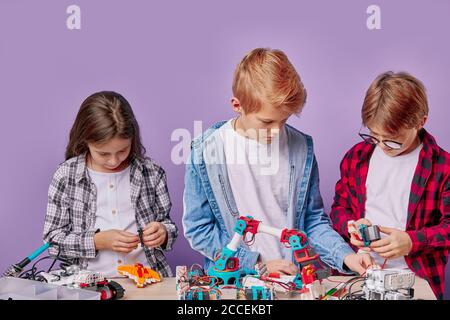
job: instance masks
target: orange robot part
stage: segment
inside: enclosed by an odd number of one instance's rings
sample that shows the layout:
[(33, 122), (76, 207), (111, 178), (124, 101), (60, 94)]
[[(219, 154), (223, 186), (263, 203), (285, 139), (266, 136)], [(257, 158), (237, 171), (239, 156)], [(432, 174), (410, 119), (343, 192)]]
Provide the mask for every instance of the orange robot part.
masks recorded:
[(116, 267), (119, 274), (130, 278), (134, 280), (138, 288), (142, 288), (149, 284), (160, 282), (161, 278), (159, 274), (155, 271), (149, 268), (145, 267), (141, 264), (136, 264), (132, 265), (123, 265)]

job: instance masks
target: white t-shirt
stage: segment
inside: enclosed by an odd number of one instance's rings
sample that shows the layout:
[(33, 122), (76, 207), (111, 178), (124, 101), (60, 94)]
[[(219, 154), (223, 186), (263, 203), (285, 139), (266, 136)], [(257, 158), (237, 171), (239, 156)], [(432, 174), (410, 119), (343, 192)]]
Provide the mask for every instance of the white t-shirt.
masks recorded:
[[(132, 206), (131, 201), (130, 176), (130, 166), (122, 171), (115, 173), (105, 173), (92, 170), (88, 168), (89, 174), (97, 190), (97, 204), (95, 228), (104, 231), (111, 229), (115, 229), (122, 230), (137, 234), (137, 227), (135, 215), (135, 211)], [(129, 254), (106, 250), (99, 251), (97, 257), (88, 261), (88, 270), (100, 272), (109, 277), (118, 276), (116, 269), (118, 265), (140, 263), (147, 264), (146, 256), (142, 247), (138, 244), (138, 249), (132, 251)]]
[[(273, 139), (271, 144), (261, 144), (255, 140), (244, 137), (235, 131), (232, 126), (232, 119), (219, 129), (224, 145), (227, 170), (232, 192), (240, 215), (249, 215), (267, 225), (281, 229), (286, 228), (289, 184), (289, 159), (286, 129), (280, 130), (279, 139)], [(268, 234), (256, 234), (254, 243), (249, 248), (260, 253), (262, 261), (284, 258), (283, 247), (280, 243), (280, 239)]]
[[(405, 231), (407, 222), (409, 198), (411, 189), (412, 181), (418, 161), (420, 152), (422, 148), (422, 144), (408, 154), (392, 157), (387, 155), (378, 147), (376, 147), (370, 159), (368, 174), (366, 182), (366, 193), (365, 216), (373, 225), (380, 225), (386, 227), (394, 228)], [(385, 266), (387, 268), (408, 268), (405, 261), (404, 257), (388, 260)], [(384, 258), (373, 252), (371, 254), (379, 265), (383, 264)], [(381, 233), (382, 238), (386, 237), (386, 234)]]

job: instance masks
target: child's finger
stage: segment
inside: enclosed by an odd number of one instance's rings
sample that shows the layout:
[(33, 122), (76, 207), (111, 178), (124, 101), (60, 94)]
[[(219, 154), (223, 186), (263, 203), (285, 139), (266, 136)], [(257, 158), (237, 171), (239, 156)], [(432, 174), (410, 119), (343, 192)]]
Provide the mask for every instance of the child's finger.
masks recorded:
[(158, 231), (159, 229), (159, 228), (158, 224), (156, 224), (150, 223), (150, 224), (146, 226), (143, 230), (143, 234), (146, 235), (150, 235)]
[(136, 234), (123, 230), (119, 230), (119, 233), (122, 235), (131, 237), (133, 236), (137, 236)]
[(354, 234), (351, 234), (351, 243), (355, 246), (360, 247), (364, 247), (364, 242), (357, 240)]
[(289, 262), (287, 264), (287, 269), (291, 275), (296, 274), (298, 270), (296, 266), (293, 263)]
[(137, 234), (135, 234), (125, 231), (120, 231), (119, 233), (121, 237), (122, 238), (126, 238), (131, 240), (131, 239), (135, 240), (139, 240), (139, 238)]
[(397, 231), (396, 229), (380, 226), (379, 227), (380, 232), (385, 233), (383, 234), (388, 234), (388, 235), (395, 231)]
[(390, 244), (391, 242), (390, 238), (388, 237), (385, 238), (371, 242), (372, 243), (368, 246), (373, 249), (381, 247), (383, 247)]
[(373, 251), (381, 255), (382, 254), (386, 253), (394, 249), (392, 245), (390, 244), (387, 245), (382, 247), (373, 248)]
[(153, 234), (143, 237), (144, 242), (148, 242), (153, 241), (161, 237), (162, 235), (159, 233), (153, 233)]
[(367, 270), (361, 265), (363, 264), (354, 264), (351, 269), (361, 275), (362, 274)]
[(124, 237), (122, 237), (118, 239), (121, 242), (131, 244), (136, 244), (140, 242), (140, 239), (138, 238)]
[(362, 224), (364, 224), (368, 226), (370, 226), (373, 224), (370, 221), (364, 218), (360, 219), (355, 223), (358, 225), (358, 226)]
[(137, 248), (137, 246), (132, 246), (130, 247), (124, 244), (118, 244), (114, 246), (113, 245), (113, 250), (117, 252), (129, 253)]
[(393, 251), (387, 251), (389, 252), (378, 254), (382, 257), (386, 259), (390, 259), (394, 258), (396, 254), (395, 251), (391, 250)]
[(158, 238), (158, 239), (152, 241), (144, 242), (144, 244), (148, 247), (154, 247), (158, 246), (162, 243), (162, 239)]
[(133, 251), (133, 249), (121, 247), (116, 247), (114, 250), (114, 251), (122, 253), (131, 253), (129, 252)]
[(369, 255), (364, 254), (362, 257), (362, 262), (364, 267), (366, 268), (372, 265), (373, 265), (374, 261), (372, 257)]
[(140, 240), (138, 236), (126, 236), (122, 235), (118, 240), (121, 242), (128, 243), (138, 243)]
[(280, 271), (284, 272), (284, 273), (289, 275), (293, 275), (297, 273), (297, 269), (295, 266), (295, 265), (288, 261), (284, 260), (283, 260), (281, 261), (280, 262)]
[(117, 248), (118, 247), (127, 248), (133, 248), (137, 247), (139, 242), (124, 242), (120, 241), (116, 243)]
[(280, 266), (279, 270), (278, 271), (283, 274), (286, 275), (292, 275), (296, 273), (292, 271), (289, 267), (285, 266)]

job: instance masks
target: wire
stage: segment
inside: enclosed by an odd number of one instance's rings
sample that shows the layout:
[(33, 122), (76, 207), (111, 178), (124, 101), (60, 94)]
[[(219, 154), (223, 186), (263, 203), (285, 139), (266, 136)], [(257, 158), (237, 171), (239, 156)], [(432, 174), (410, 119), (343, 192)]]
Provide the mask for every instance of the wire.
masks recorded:
[(346, 282), (344, 281), (333, 280), (328, 278), (327, 277), (326, 281), (337, 283), (339, 284), (344, 283)]
[(197, 270), (201, 270), (203, 275), (204, 273), (205, 275), (205, 272), (203, 266), (199, 265), (201, 264), (195, 263), (192, 265), (191, 266), (189, 271), (193, 271), (195, 266), (196, 268), (197, 266)]
[(365, 279), (360, 279), (362, 280), (357, 280), (353, 282), (350, 286), (348, 290), (347, 296), (349, 297), (353, 297), (357, 292), (361, 292), (363, 290), (359, 290), (353, 293), (352, 294), (352, 290), (353, 286), (357, 283), (360, 283), (365, 281)]
[[(261, 276), (259, 279), (263, 281), (274, 283), (278, 285), (289, 292), (295, 291), (296, 286), (295, 283), (291, 282), (283, 282), (271, 279), (267, 277)], [(258, 277), (253, 277), (256, 278)]]
[(355, 277), (354, 277), (345, 282), (342, 288), (343, 289), (338, 290), (338, 299), (341, 300), (342, 300), (342, 294), (345, 288), (351, 283), (355, 281), (362, 280), (364, 280), (365, 279), (361, 276), (357, 276)]
[(63, 262), (64, 263), (68, 263), (68, 261), (60, 257), (61, 250), (60, 249), (59, 245), (55, 243), (51, 243), (52, 245), (56, 245), (58, 248), (58, 252), (56, 256), (50, 256), (52, 255), (45, 256), (41, 258), (34, 262), (31, 268), (27, 270), (22, 272), (19, 276), (19, 278), (21, 278), (33, 280), (44, 281), (44, 277), (38, 275), (43, 272), (45, 271), (43, 270), (37, 271), (37, 267), (38, 263), (44, 260), (50, 259), (54, 259), (52, 263), (46, 272), (49, 273), (52, 269), (57, 261)]
[(388, 259), (386, 258), (383, 263), (381, 267), (381, 269), (385, 269), (384, 268), (386, 264)]
[(249, 238), (251, 239), (247, 239), (246, 236), (244, 237), (243, 242), (248, 246), (250, 246), (254, 244), (255, 240), (255, 234), (251, 234), (253, 235)]

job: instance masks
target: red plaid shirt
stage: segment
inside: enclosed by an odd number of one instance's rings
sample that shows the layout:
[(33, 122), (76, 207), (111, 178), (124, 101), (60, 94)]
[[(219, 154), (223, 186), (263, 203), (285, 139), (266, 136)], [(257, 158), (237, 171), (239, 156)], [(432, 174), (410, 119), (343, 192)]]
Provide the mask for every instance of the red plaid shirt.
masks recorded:
[[(419, 159), (412, 182), (409, 200), (406, 230), (412, 241), (412, 250), (405, 258), (407, 265), (420, 277), (428, 281), (438, 299), (443, 299), (445, 279), (445, 270), (450, 242), (450, 154), (439, 147), (432, 136), (423, 129), (420, 134), (423, 144), (423, 148), (420, 152)], [(334, 229), (342, 235), (350, 243), (347, 227), (347, 221), (363, 218), (365, 213), (366, 181), (369, 165), (369, 161), (375, 146), (369, 143), (361, 142), (356, 145), (347, 152), (340, 165), (341, 177), (336, 185), (334, 201), (330, 215)]]

